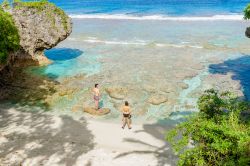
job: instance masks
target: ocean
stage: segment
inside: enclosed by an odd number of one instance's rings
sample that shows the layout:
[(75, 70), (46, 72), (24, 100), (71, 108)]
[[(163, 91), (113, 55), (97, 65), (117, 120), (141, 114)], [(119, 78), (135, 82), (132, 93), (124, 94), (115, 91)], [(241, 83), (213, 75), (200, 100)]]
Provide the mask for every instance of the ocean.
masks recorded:
[(101, 15), (105, 14), (109, 15), (117, 14), (135, 16), (150, 16), (154, 15), (163, 16), (208, 16), (221, 15), (242, 14), (242, 11), (249, 1), (245, 0), (52, 0), (50, 1), (56, 4), (70, 14), (81, 15)]
[[(112, 112), (105, 119), (119, 120), (119, 108), (125, 100), (129, 101), (134, 111), (134, 117), (139, 121), (157, 120), (166, 118), (179, 119), (184, 115), (197, 111), (197, 100), (204, 90), (211, 88), (222, 90), (230, 90), (240, 96), (250, 99), (250, 81), (248, 75), (250, 67), (250, 39), (245, 37), (245, 28), (250, 25), (248, 21), (243, 20), (242, 11), (249, 1), (243, 0), (133, 0), (50, 0), (67, 12), (73, 21), (73, 32), (67, 39), (54, 48), (45, 52), (46, 56), (54, 62), (50, 65), (45, 67), (31, 67), (28, 71), (34, 74), (45, 75), (60, 82), (63, 86), (67, 77), (67, 85), (78, 90), (71, 96), (58, 97), (50, 109), (68, 112), (77, 107), (85, 107), (93, 105), (90, 91), (95, 83), (100, 83), (102, 95), (102, 106), (110, 108)], [(84, 75), (84, 80), (79, 80), (74, 76)]]

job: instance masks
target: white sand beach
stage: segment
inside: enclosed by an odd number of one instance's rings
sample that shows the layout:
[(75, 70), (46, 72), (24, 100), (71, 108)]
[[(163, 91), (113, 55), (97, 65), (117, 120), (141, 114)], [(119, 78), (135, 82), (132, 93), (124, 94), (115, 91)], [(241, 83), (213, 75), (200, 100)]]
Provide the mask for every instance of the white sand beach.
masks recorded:
[(120, 166), (126, 165), (137, 166), (175, 165), (176, 161), (176, 157), (172, 153), (164, 139), (164, 133), (168, 130), (161, 125), (152, 124), (136, 125), (130, 130), (126, 129), (122, 129), (120, 124), (98, 121), (93, 118), (87, 119), (83, 116), (80, 118), (74, 118), (74, 116), (41, 112), (24, 112), (13, 107), (11, 108), (5, 108), (0, 110), (0, 166), (11, 165), (34, 166), (39, 165), (50, 166), (54, 165), (67, 166), (75, 165), (80, 166), (113, 166), (111, 165)]

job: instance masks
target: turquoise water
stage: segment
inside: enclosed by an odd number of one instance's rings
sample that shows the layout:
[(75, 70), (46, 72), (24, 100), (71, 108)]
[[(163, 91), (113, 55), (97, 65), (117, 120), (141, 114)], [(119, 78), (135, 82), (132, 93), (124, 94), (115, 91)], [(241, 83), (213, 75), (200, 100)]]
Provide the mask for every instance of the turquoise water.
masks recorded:
[(177, 50), (185, 47), (194, 49), (200, 55), (202, 55), (205, 48), (210, 47), (212, 52), (217, 50), (229, 58), (227, 54), (232, 54), (232, 52), (237, 52), (237, 54), (244, 50), (248, 49), (249, 40), (244, 35), (245, 28), (248, 24), (247, 22), (239, 21), (226, 21), (222, 22), (218, 21), (209, 22), (199, 21), (150, 21), (116, 20), (77, 19), (73, 19), (74, 26), (72, 35), (70, 37), (53, 49), (45, 52), (46, 56), (54, 62), (54, 63), (46, 67), (33, 70), (35, 71), (56, 78), (81, 74), (93, 75), (101, 71), (102, 67), (102, 63), (98, 59), (105, 57), (121, 56), (122, 55), (126, 56), (127, 53), (121, 51), (124, 50), (131, 49), (131, 51), (138, 49), (142, 50), (149, 47), (161, 49), (164, 51), (170, 48)]
[(97, 73), (100, 69), (100, 64), (96, 62), (99, 56), (98, 54), (93, 54), (89, 53), (86, 57), (84, 51), (83, 51), (79, 49), (69, 48), (65, 48), (61, 47), (63, 48), (56, 48), (49, 51), (45, 51), (45, 55), (51, 60), (53, 61), (53, 64), (49, 65), (45, 67), (40, 67), (38, 68), (36, 67), (28, 69), (34, 73), (45, 75), (51, 77), (49, 78), (58, 79), (61, 77), (65, 77), (72, 76), (79, 74), (84, 74), (88, 75)]
[[(124, 100), (129, 100), (138, 115), (133, 116), (139, 121), (158, 119), (164, 118), (172, 115), (174, 119), (182, 118), (182, 114), (171, 114), (171, 112), (182, 112), (197, 111), (196, 102), (198, 97), (203, 89), (202, 86), (210, 84), (203, 81), (207, 76), (213, 74), (210, 69), (212, 65), (220, 64), (230, 59), (235, 59), (250, 54), (249, 44), (250, 40), (244, 36), (245, 27), (249, 24), (244, 21), (189, 21), (129, 20), (120, 20), (84, 19), (73, 19), (73, 31), (71, 35), (54, 49), (44, 52), (54, 63), (46, 67), (38, 68), (32, 68), (32, 72), (49, 76), (61, 82), (65, 78), (81, 74), (85, 76), (83, 81), (72, 80), (71, 87), (81, 89), (70, 98), (64, 97), (58, 100), (53, 107), (55, 110), (68, 111), (75, 107), (84, 103), (88, 105), (93, 105), (91, 96), (89, 92), (95, 82), (100, 83), (103, 95), (103, 103), (104, 107), (111, 108), (112, 112), (106, 119), (117, 119), (119, 116), (116, 105), (121, 105)], [(122, 100), (115, 100), (106, 93), (105, 88), (110, 86), (127, 87), (129, 92), (128, 96)], [(168, 102), (163, 104), (155, 105), (148, 104), (147, 99), (154, 94), (162, 94), (168, 96)], [(188, 89), (181, 89), (175, 86), (180, 83), (187, 83)], [(151, 85), (155, 90), (151, 91), (143, 88)], [(247, 77), (247, 74), (241, 76), (237, 81), (243, 80), (242, 77)], [(172, 92), (163, 92), (170, 87)], [(221, 82), (214, 80), (214, 84), (221, 84)], [(230, 83), (233, 78), (223, 81)], [(244, 85), (248, 85), (248, 81), (244, 81)], [(138, 112), (142, 112), (143, 116)]]
[[(90, 91), (94, 83), (99, 83), (103, 94), (102, 99), (103, 106), (111, 109), (111, 114), (105, 118), (112, 119), (119, 117), (118, 107), (126, 100), (130, 102), (135, 112), (134, 117), (142, 121), (156, 119), (161, 119), (171, 116), (176, 119), (197, 110), (196, 102), (202, 91), (209, 87), (221, 87), (221, 90), (231, 90), (242, 95), (235, 85), (239, 84), (244, 95), (248, 100), (250, 95), (250, 82), (248, 78), (249, 70), (250, 40), (244, 35), (248, 22), (242, 20), (242, 10), (248, 1), (227, 0), (199, 1), (195, 0), (185, 1), (168, 0), (154, 1), (131, 0), (127, 1), (116, 0), (66, 1), (61, 1), (53, 0), (56, 4), (63, 8), (73, 19), (73, 32), (67, 39), (54, 48), (44, 53), (53, 63), (45, 67), (35, 67), (28, 69), (34, 73), (48, 76), (60, 82), (64, 87), (78, 89), (72, 96), (66, 96), (56, 99), (52, 109), (64, 111), (68, 111), (83, 106), (91, 106), (93, 103)], [(107, 92), (109, 87), (125, 88), (126, 94), (122, 99), (117, 99)], [(63, 82), (65, 78), (71, 78), (77, 75), (83, 75), (85, 79), (73, 79), (68, 83)], [(163, 101), (159, 101), (163, 95)]]

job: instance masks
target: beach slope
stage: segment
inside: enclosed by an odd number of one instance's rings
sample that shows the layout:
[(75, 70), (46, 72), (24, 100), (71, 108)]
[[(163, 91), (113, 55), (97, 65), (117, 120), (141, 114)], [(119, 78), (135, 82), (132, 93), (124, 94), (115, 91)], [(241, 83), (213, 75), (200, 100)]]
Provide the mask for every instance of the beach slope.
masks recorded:
[(176, 158), (173, 154), (164, 140), (164, 134), (167, 129), (160, 125), (150, 124), (138, 125), (134, 125), (132, 130), (122, 130), (120, 124), (116, 124), (105, 122), (96, 121), (92, 119), (88, 120), (83, 116), (77, 119), (72, 116), (60, 114), (56, 114), (41, 112), (24, 112), (17, 107), (5, 107), (0, 110), (0, 165), (21, 165), (25, 166), (40, 165), (88, 165), (97, 166), (101, 165), (105, 166), (116, 165), (134, 165), (138, 166), (143, 165), (175, 165)]

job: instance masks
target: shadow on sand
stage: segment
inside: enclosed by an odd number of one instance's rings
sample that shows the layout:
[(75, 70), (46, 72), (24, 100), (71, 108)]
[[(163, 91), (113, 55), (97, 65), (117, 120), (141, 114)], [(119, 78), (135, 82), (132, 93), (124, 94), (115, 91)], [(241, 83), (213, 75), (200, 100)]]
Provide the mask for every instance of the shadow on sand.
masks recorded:
[[(94, 137), (91, 132), (87, 129), (87, 121), (82, 117), (78, 122), (68, 115), (54, 116), (43, 111), (50, 108), (46, 102), (47, 97), (55, 93), (56, 93), (56, 87), (59, 83), (54, 80), (55, 76), (52, 79), (45, 76), (35, 76), (27, 73), (21, 68), (12, 68), (8, 67), (0, 72), (0, 78), (0, 148), (0, 163), (4, 165), (21, 165), (28, 160), (34, 159), (35, 163), (27, 163), (24, 165), (43, 165), (47, 163), (70, 166), (75, 164), (79, 156), (86, 153), (94, 148), (94, 144), (93, 141)], [(62, 57), (55, 57), (51, 54), (51, 59), (58, 60), (66, 60), (75, 58), (83, 53), (78, 50), (73, 50), (73, 53)], [(71, 49), (60, 49), (59, 52), (64, 53), (71, 52)]]
[(3, 70), (0, 74), (1, 81), (0, 86), (0, 103), (7, 102), (18, 103), (22, 105), (37, 106), (39, 106), (46, 110), (48, 109), (48, 105), (46, 102), (46, 98), (56, 92), (56, 86), (60, 83), (56, 81), (45, 76), (36, 76), (28, 74), (21, 69), (15, 68), (16, 69), (11, 69), (13, 74), (5, 73)]
[[(86, 120), (83, 118), (77, 121), (66, 115), (58, 116), (54, 116), (40, 112), (35, 112), (25, 107), (25, 112), (17, 106), (15, 107), (9, 107), (5, 106), (5, 108), (0, 108), (0, 129), (4, 129), (5, 132), (0, 135), (4, 141), (0, 145), (0, 160), (3, 165), (20, 165), (24, 164), (29, 165), (42, 165), (50, 163), (52, 165), (65, 165), (70, 166), (75, 164), (79, 156), (86, 153), (94, 148), (93, 138), (95, 138), (88, 129)], [(31, 159), (37, 163), (29, 163)], [(14, 162), (12, 164), (8, 162)]]
[(223, 63), (215, 64), (211, 64), (209, 67), (209, 72), (213, 74), (221, 74), (225, 75), (229, 73), (233, 73), (232, 78), (234, 80), (239, 80), (245, 97), (248, 100), (250, 100), (250, 75), (249, 77), (250, 71), (250, 57), (249, 55), (245, 55), (243, 56), (238, 58), (225, 61)]
[[(137, 133), (144, 132), (149, 134), (158, 140), (164, 141), (164, 145), (160, 147), (155, 146), (145, 142), (143, 140), (129, 139), (124, 139), (124, 142), (134, 143), (134, 145), (139, 144), (150, 147), (155, 150), (150, 150), (144, 151), (136, 150), (119, 154), (114, 158), (119, 158), (124, 157), (131, 154), (142, 154), (140, 155), (147, 154), (153, 154), (157, 160), (157, 166), (172, 165), (177, 165), (177, 162), (178, 158), (174, 153), (171, 148), (170, 144), (165, 140), (165, 136), (168, 131), (174, 128), (174, 126), (184, 120), (186, 119), (184, 118), (180, 118), (173, 120), (169, 119), (161, 120), (154, 124), (147, 124), (143, 125), (143, 130), (138, 130), (134, 132)], [(185, 114), (190, 114), (189, 112)]]

